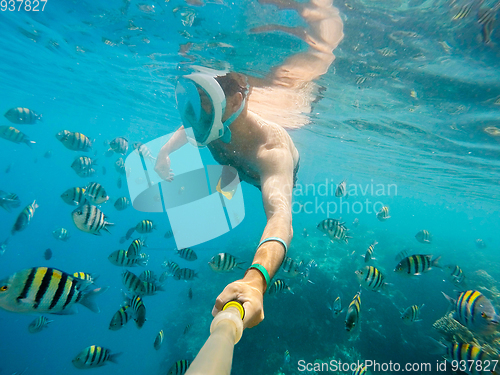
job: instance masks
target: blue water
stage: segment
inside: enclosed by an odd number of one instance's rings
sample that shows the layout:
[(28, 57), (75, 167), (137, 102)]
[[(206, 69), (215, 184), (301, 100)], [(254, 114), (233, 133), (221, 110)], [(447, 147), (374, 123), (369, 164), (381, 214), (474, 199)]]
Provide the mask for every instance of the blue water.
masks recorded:
[[(206, 264), (217, 252), (228, 252), (250, 263), (266, 222), (259, 191), (244, 183), (245, 220), (228, 234), (194, 247), (199, 259), (192, 264), (174, 255), (175, 241), (162, 236), (171, 227), (165, 214), (145, 214), (130, 208), (120, 213), (111, 206), (115, 199), (128, 193), (126, 184), (119, 190), (113, 158), (105, 158), (106, 142), (118, 136), (145, 143), (177, 129), (181, 122), (175, 105), (174, 90), (179, 71), (189, 64), (231, 69), (260, 77), (289, 55), (304, 50), (307, 45), (283, 33), (251, 34), (249, 28), (271, 22), (294, 26), (303, 24), (297, 14), (249, 1), (238, 2), (214, 1), (200, 7), (177, 1), (86, 1), (74, 2), (49, 0), (43, 12), (0, 12), (0, 113), (21, 105), (43, 114), (43, 123), (15, 126), (36, 142), (32, 149), (0, 139), (0, 190), (17, 193), (23, 205), (11, 213), (0, 210), (0, 241), (8, 236), (19, 211), (35, 199), (40, 206), (28, 228), (12, 237), (0, 262), (0, 279), (27, 267), (50, 266), (69, 272), (84, 271), (101, 275), (95, 284), (111, 288), (98, 299), (100, 315), (81, 307), (76, 315), (48, 317), (54, 320), (42, 333), (30, 334), (26, 327), (36, 316), (0, 311), (0, 374), (68, 374), (79, 373), (70, 361), (84, 348), (95, 343), (123, 356), (92, 373), (165, 374), (176, 360), (194, 358), (208, 336), (213, 302), (224, 286), (242, 276), (242, 271), (216, 275)], [(282, 372), (297, 375), (297, 362), (368, 359), (380, 362), (435, 363), (441, 357), (434, 353), (428, 336), (440, 338), (431, 325), (449, 310), (441, 291), (453, 296), (455, 288), (439, 268), (412, 280), (394, 275), (394, 256), (403, 248), (442, 257), (442, 264), (459, 264), (471, 281), (471, 287), (494, 289), (499, 285), (485, 285), (475, 272), (485, 270), (495, 281), (500, 277), (498, 262), (500, 137), (484, 130), (498, 125), (498, 99), (500, 95), (499, 55), (500, 31), (494, 29), (488, 46), (481, 39), (476, 5), (466, 19), (451, 21), (457, 10), (446, 1), (393, 1), (387, 2), (352, 1), (337, 4), (343, 17), (345, 38), (335, 52), (337, 59), (317, 83), (324, 88), (312, 111), (310, 125), (290, 133), (301, 155), (298, 185), (305, 189), (293, 199), (300, 204), (339, 204), (332, 194), (306, 194), (306, 184), (338, 183), (346, 178), (351, 189), (358, 188), (342, 211), (328, 216), (345, 220), (353, 238), (348, 244), (331, 243), (315, 226), (328, 215), (317, 207), (314, 213), (298, 212), (293, 216), (294, 238), (288, 255), (298, 261), (314, 259), (319, 266), (311, 271), (310, 283), (286, 278), (293, 292), (265, 298), (265, 320), (257, 327), (246, 331), (234, 351), (233, 374), (277, 374), (283, 365), (283, 354), (288, 348), (292, 359)], [(121, 270), (106, 259), (111, 252), (123, 247), (118, 240), (142, 219), (154, 220), (159, 229), (148, 237), (149, 268), (160, 275), (162, 262), (168, 259), (197, 270), (199, 277), (190, 283), (168, 279), (164, 291), (145, 299), (148, 321), (140, 331), (131, 323), (117, 332), (108, 330), (109, 322), (122, 301)], [(392, 298), (363, 289), (360, 331), (354, 334), (344, 330), (344, 314), (334, 320), (327, 306), (340, 292), (345, 306), (360, 288), (353, 272), (364, 265), (361, 255), (377, 239), (376, 264), (391, 284)], [(112, 199), (101, 207), (114, 226), (100, 237), (81, 232), (72, 224), (71, 210), (59, 197), (69, 187), (82, 186), (94, 179), (103, 185)], [(79, 178), (69, 167), (79, 153), (66, 149), (54, 136), (63, 129), (81, 132), (93, 139), (99, 165), (96, 178)], [(425, 303), (420, 322), (408, 327), (400, 320), (400, 309)], [(389, 205), (392, 218), (385, 222), (376, 220), (373, 203)], [(419, 244), (413, 236), (423, 228), (435, 236), (432, 245)], [(53, 239), (52, 230), (65, 226), (72, 235), (66, 243)], [(153, 342), (160, 328), (166, 332), (163, 348), (155, 352)], [(179, 53), (180, 45), (192, 41), (191, 60)], [(192, 24), (182, 24), (181, 12), (186, 9), (195, 14)], [(366, 199), (372, 202), (359, 213), (351, 212)], [(378, 194), (376, 188), (393, 184), (398, 188)], [(481, 237), (488, 246), (479, 250), (473, 242)], [(42, 255), (49, 247), (54, 257), (47, 262)], [(394, 56), (382, 56), (384, 47), (395, 51)], [(498, 295), (485, 293), (498, 306)], [(353, 218), (359, 218), (360, 226), (352, 227)], [(186, 324), (192, 324), (189, 333), (183, 334)], [(12, 125), (2, 116), (0, 125)], [(50, 149), (52, 158), (42, 157)], [(187, 297), (192, 287), (193, 299)]]

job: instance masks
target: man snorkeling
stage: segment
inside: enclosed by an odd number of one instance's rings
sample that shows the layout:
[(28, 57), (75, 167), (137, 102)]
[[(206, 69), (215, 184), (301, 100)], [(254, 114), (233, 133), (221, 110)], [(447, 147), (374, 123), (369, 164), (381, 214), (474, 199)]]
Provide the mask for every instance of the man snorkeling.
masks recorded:
[[(326, 72), (335, 59), (333, 52), (343, 38), (343, 23), (331, 0), (313, 0), (308, 3), (299, 3), (292, 0), (260, 0), (261, 3), (275, 4), (279, 9), (295, 9), (307, 23), (308, 29), (269, 25), (254, 29), (253, 32), (282, 31), (299, 37), (309, 45), (307, 51), (293, 55), (282, 64), (274, 69), (263, 79), (232, 72), (222, 73), (203, 68), (180, 79), (176, 89), (176, 97), (183, 124), (162, 148), (158, 154), (155, 170), (163, 180), (172, 180), (169, 155), (189, 141), (199, 147), (207, 146), (216, 161), (222, 165), (236, 169), (240, 178), (261, 190), (267, 222), (252, 263), (242, 279), (229, 284), (217, 298), (212, 313), (214, 317), (228, 301), (236, 300), (243, 304), (245, 311), (244, 326), (249, 328), (259, 324), (264, 318), (263, 295), (270, 286), (270, 281), (281, 265), (293, 235), (292, 224), (292, 192), (299, 164), (299, 153), (285, 128), (297, 128), (307, 123), (309, 119), (302, 113), (309, 113), (311, 103), (315, 98), (313, 81)], [(233, 193), (231, 183), (235, 179), (229, 168), (224, 168), (217, 187), (218, 191), (230, 199)]]

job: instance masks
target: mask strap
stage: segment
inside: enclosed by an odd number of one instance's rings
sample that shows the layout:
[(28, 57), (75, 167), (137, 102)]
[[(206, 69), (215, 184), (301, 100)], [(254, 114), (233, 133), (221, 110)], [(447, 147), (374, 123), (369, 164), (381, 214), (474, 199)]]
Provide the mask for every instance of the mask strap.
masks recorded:
[[(246, 103), (246, 98), (244, 98), (240, 107), (237, 111), (230, 116), (227, 120), (223, 122), (224, 131), (224, 135), (221, 138), (222, 142), (229, 143), (231, 139), (231, 132), (229, 128), (229, 127), (239, 115), (240, 115), (244, 108)], [(246, 90), (246, 94), (248, 94), (250, 88), (247, 80)]]

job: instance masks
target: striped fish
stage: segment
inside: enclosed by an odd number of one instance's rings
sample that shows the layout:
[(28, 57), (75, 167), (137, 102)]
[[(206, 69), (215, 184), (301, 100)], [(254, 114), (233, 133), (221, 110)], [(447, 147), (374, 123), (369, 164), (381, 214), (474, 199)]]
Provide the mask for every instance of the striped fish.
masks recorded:
[(415, 254), (407, 257), (401, 260), (396, 267), (394, 271), (400, 274), (410, 276), (419, 275), (430, 270), (434, 267), (442, 268), (438, 263), (441, 256), (431, 261), (432, 255), (427, 255)]
[(274, 281), (269, 288), (269, 295), (271, 295), (283, 292), (287, 290), (291, 293), (294, 294), (293, 292), (283, 279), (278, 279)]
[(352, 375), (366, 375), (367, 373), (367, 371), (366, 366), (359, 365), (356, 369), (352, 371)]
[(106, 221), (106, 216), (95, 206), (86, 203), (73, 211), (72, 216), (74, 222), (77, 228), (84, 232), (90, 233), (96, 235), (101, 235), (100, 230), (104, 230), (109, 233), (107, 226), (115, 225)]
[(134, 240), (128, 248), (127, 253), (127, 257), (131, 259), (134, 259), (140, 257), (141, 251), (143, 247), (147, 247), (146, 243), (145, 245), (145, 240), (141, 238), (139, 238)]
[(163, 343), (164, 339), (164, 331), (162, 330), (160, 330), (155, 339), (154, 344), (154, 348), (158, 351)]
[(63, 241), (67, 241), (70, 237), (68, 230), (64, 228), (60, 228), (58, 229), (57, 229), (52, 232), (54, 238)]
[(282, 267), (284, 272), (285, 272), (285, 276), (290, 277), (296, 277), (300, 272), (300, 266), (296, 261), (291, 258), (286, 256), (283, 261)]
[(377, 219), (380, 221), (384, 221), (392, 217), (389, 214), (389, 207), (387, 206), (383, 206), (376, 215)]
[(38, 121), (42, 121), (42, 115), (38, 115), (35, 111), (27, 108), (17, 107), (16, 108), (12, 108), (7, 111), (4, 115), (10, 122), (17, 124), (34, 124)]
[(175, 273), (173, 276), (175, 280), (193, 280), (196, 276), (197, 278), (197, 274), (194, 270), (187, 268), (179, 268)]
[(114, 206), (118, 211), (122, 211), (129, 207), (130, 203), (130, 200), (126, 197), (120, 197), (115, 201)]
[(71, 150), (77, 151), (81, 151), (85, 152), (90, 150), (92, 147), (92, 143), (88, 137), (81, 133), (76, 132), (72, 132), (64, 130), (56, 134), (56, 138), (67, 148)]
[(36, 333), (41, 332), (44, 328), (48, 327), (49, 322), (50, 323), (54, 321), (53, 320), (49, 320), (44, 316), (40, 316), (32, 322), (30, 324), (28, 327), (28, 331), (31, 333)]
[(73, 365), (77, 368), (82, 369), (94, 368), (102, 366), (109, 361), (117, 364), (116, 359), (121, 353), (112, 354), (108, 349), (99, 346), (93, 345), (88, 347), (79, 353), (72, 361)]
[(365, 263), (366, 263), (373, 259), (374, 260), (376, 259), (373, 257), (374, 247), (379, 243), (376, 241), (374, 241), (369, 247), (367, 250), (365, 255), (364, 258)]
[(10, 213), (12, 208), (18, 208), (21, 204), (21, 202), (17, 194), (13, 193), (8, 193), (4, 191), (0, 190), (0, 207), (4, 208), (6, 211)]
[(458, 20), (462, 19), (466, 17), (470, 14), (474, 2), (473, 1), (469, 3), (467, 3), (461, 6), (456, 14), (452, 18), (452, 20)]
[(355, 271), (357, 278), (360, 283), (365, 289), (374, 291), (378, 291), (386, 287), (388, 284), (384, 282), (384, 277), (382, 273), (376, 268), (372, 266), (366, 266), (361, 269)]
[(120, 157), (115, 163), (115, 169), (119, 174), (124, 175), (126, 174), (126, 169), (124, 159)]
[(492, 303), (482, 294), (475, 290), (470, 290), (459, 293), (457, 300), (455, 300), (443, 293), (443, 294), (453, 306), (455, 311), (453, 317), (457, 321), (475, 333), (482, 335), (488, 335), (496, 332), (498, 328), (500, 318), (496, 313)]
[(144, 286), (144, 282), (138, 277), (134, 274), (131, 272), (127, 270), (125, 270), (122, 274), (122, 281), (126, 288), (131, 292), (135, 294), (138, 294), (142, 295), (145, 293)]
[[(348, 196), (347, 191), (347, 180), (344, 179), (341, 183), (340, 182), (336, 188), (335, 195), (337, 197), (341, 197)], [(359, 84), (363, 83), (363, 82), (367, 79), (363, 77), (364, 79), (358, 83), (359, 77), (356, 79), (356, 83)]]
[(448, 265), (443, 268), (448, 271), (449, 275), (449, 280), (455, 285), (464, 287), (465, 285), (465, 275), (462, 269), (457, 265)]
[(166, 276), (174, 276), (175, 274), (180, 268), (178, 264), (172, 261), (165, 261), (162, 265), (162, 267), (167, 269), (167, 271), (165, 271), (169, 274)]
[(144, 291), (142, 295), (145, 296), (150, 296), (155, 294), (159, 291), (163, 291), (164, 290), (161, 285), (157, 285), (156, 283), (152, 282), (144, 282), (143, 280), (143, 289)]
[(176, 254), (180, 256), (182, 258), (188, 261), (194, 261), (197, 259), (197, 255), (196, 254), (191, 248), (184, 248), (186, 249), (181, 249), (176, 251)]
[(113, 151), (119, 154), (125, 155), (128, 151), (129, 143), (127, 139), (123, 137), (117, 137), (111, 141), (109, 145), (110, 147), (108, 151)]
[(137, 295), (136, 295), (131, 298), (130, 305), (132, 307), (130, 307), (134, 314), (134, 319), (138, 328), (141, 329), (144, 324), (146, 320), (146, 310), (145, 306), (141, 297)]
[(139, 257), (133, 258), (132, 259), (127, 256), (127, 252), (124, 250), (115, 250), (108, 256), (108, 260), (116, 266), (123, 267), (133, 267), (138, 266), (145, 267), (148, 265), (149, 255), (143, 258)]
[(332, 310), (333, 317), (336, 318), (342, 311), (342, 306), (341, 297), (339, 296), (337, 296), (333, 303), (333, 306), (329, 308)]
[(164, 238), (168, 239), (173, 237), (173, 233), (172, 230), (168, 230), (164, 235)]
[(61, 196), (61, 197), (65, 203), (70, 204), (68, 205), (78, 206), (85, 203), (86, 202), (85, 193), (85, 188), (76, 187), (66, 190)]
[(97, 205), (99, 205), (105, 202), (109, 199), (103, 186), (100, 184), (96, 182), (91, 182), (86, 186), (85, 191), (85, 196), (88, 201), (92, 204)]
[(153, 271), (149, 270), (144, 270), (139, 276), (140, 279), (145, 282), (154, 282), (156, 281), (156, 277)]
[(185, 359), (177, 361), (171, 366), (171, 367), (168, 372), (167, 375), (184, 375), (187, 371), (192, 361)]
[(12, 236), (13, 235), (17, 232), (22, 231), (27, 227), (34, 215), (35, 211), (35, 209), (39, 207), (36, 203), (36, 199), (31, 205), (26, 206), (23, 210), (18, 216), (14, 225), (11, 231)]
[(91, 274), (83, 272), (76, 272), (71, 275), (77, 279), (83, 280), (85, 282), (84, 286), (85, 285), (93, 284), (99, 277), (99, 275), (93, 273)]
[(345, 243), (348, 243), (348, 239), (353, 237), (348, 236), (348, 231), (343, 222), (342, 223), (338, 220), (334, 219), (326, 219), (317, 224), (317, 229), (326, 234), (333, 240), (341, 242), (341, 241), (345, 241)]
[(240, 265), (246, 262), (238, 262), (236, 257), (230, 254), (226, 253), (219, 253), (211, 258), (210, 262), (208, 263), (211, 269), (216, 272), (228, 272), (233, 270), (237, 268), (241, 269)]
[(450, 343), (448, 342), (444, 343), (434, 340), (441, 349), (444, 358), (449, 362), (457, 366), (457, 369), (464, 370), (465, 373), (471, 375), (497, 375), (499, 372), (494, 371), (497, 361), (491, 357), (479, 347), (475, 345), (461, 342)]
[(94, 174), (96, 172), (93, 168), (93, 166), (97, 164), (97, 162), (89, 157), (85, 156), (81, 156), (81, 157), (76, 158), (71, 165), (71, 168), (76, 172), (78, 176), (83, 177), (88, 177)]
[(345, 323), (345, 327), (347, 331), (351, 331), (353, 329), (358, 325), (360, 314), (361, 302), (360, 297), (361, 291), (359, 291), (354, 297), (349, 306), (347, 311)]
[(143, 220), (137, 224), (135, 228), (136, 231), (141, 234), (151, 233), (152, 231), (156, 229), (156, 225), (150, 220)]
[(413, 305), (404, 310), (401, 315), (401, 318), (405, 324), (411, 324), (414, 322), (422, 321), (419, 319), (419, 315), (420, 309), (424, 308), (424, 304), (420, 305), (422, 306)]
[(130, 305), (128, 304), (124, 304), (113, 316), (110, 323), (109, 328), (111, 330), (115, 331), (120, 329), (124, 327), (132, 317), (132, 312), (130, 309)]
[(22, 143), (20, 142), (27, 144), (31, 149), (32, 145), (32, 144), (37, 143), (36, 142), (29, 140), (29, 138), (23, 133), (17, 129), (13, 127), (5, 126), (0, 126), (0, 137), (17, 144)]
[(395, 261), (399, 262), (405, 258), (406, 258), (411, 255), (410, 254), (409, 250), (405, 249), (401, 251), (395, 256)]
[(98, 288), (91, 290), (86, 290), (83, 282), (64, 272), (53, 268), (43, 267), (35, 267), (20, 271), (5, 279), (0, 282), (0, 307), (9, 311), (23, 313), (43, 313), (66, 314), (73, 314), (77, 312), (75, 304), (80, 303), (94, 312), (99, 312), (99, 309), (94, 300), (96, 296), (106, 291), (109, 287)]
[(415, 236), (418, 242), (423, 243), (430, 244), (432, 240), (432, 235), (426, 230), (420, 230)]

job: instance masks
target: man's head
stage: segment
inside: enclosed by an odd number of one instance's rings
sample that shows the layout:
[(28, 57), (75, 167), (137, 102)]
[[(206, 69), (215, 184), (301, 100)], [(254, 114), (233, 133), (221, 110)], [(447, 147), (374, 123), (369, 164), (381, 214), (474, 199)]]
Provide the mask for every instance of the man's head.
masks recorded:
[(224, 142), (230, 142), (231, 134), (229, 127), (234, 120), (238, 117), (245, 106), (245, 99), (248, 93), (248, 87), (245, 76), (240, 74), (222, 72), (204, 68), (198, 68), (198, 72), (181, 77), (176, 89), (176, 97), (178, 106), (185, 128), (191, 128), (195, 138), (190, 140), (200, 146), (204, 146), (219, 138)]

